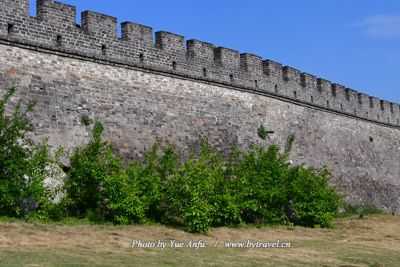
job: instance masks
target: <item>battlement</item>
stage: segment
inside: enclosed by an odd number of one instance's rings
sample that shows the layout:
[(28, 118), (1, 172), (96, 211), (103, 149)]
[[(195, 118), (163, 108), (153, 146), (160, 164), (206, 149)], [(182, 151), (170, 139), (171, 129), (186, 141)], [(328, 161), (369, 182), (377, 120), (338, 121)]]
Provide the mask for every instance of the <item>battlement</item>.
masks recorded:
[(19, 43), (53, 51), (104, 60), (167, 73), (227, 85), (254, 92), (271, 95), (304, 104), (364, 119), (394, 126), (400, 127), (400, 108), (398, 104), (378, 99), (364, 94), (357, 91), (281, 64), (249, 53), (240, 53), (235, 50), (223, 47), (217, 47), (210, 43), (197, 40), (189, 40), (185, 42), (184, 36), (164, 31), (155, 32), (153, 40), (153, 28), (132, 22), (122, 22), (121, 27), (121, 38), (118, 38), (117, 27), (117, 18), (90, 11), (84, 11), (81, 15), (81, 25), (76, 25), (76, 7), (51, 0), (37, 0), (37, 12), (36, 17), (29, 17), (29, 0), (0, 0), (0, 39), (11, 43)]
[(121, 36), (122, 40), (130, 42), (136, 42), (140, 43), (145, 46), (151, 46), (153, 43), (153, 31), (151, 27), (129, 22), (123, 22), (121, 25), (121, 32), (122, 30)]
[(13, 20), (21, 20), (24, 18), (29, 16), (29, 11), (30, 1), (28, 0), (0, 0), (1, 10), (2, 16), (7, 16)]
[(53, 22), (57, 25), (65, 28), (72, 27), (76, 27), (76, 7), (70, 5), (64, 4), (57, 2), (52, 1), (54, 0), (37, 0), (37, 6), (36, 15), (38, 20), (45, 21)]

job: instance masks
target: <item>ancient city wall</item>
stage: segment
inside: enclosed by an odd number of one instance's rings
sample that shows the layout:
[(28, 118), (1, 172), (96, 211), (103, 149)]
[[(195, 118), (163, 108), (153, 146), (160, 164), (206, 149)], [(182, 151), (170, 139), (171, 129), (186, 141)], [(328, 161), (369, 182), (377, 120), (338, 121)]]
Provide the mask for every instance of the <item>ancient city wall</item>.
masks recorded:
[(121, 39), (117, 36), (117, 18), (89, 11), (83, 12), (80, 26), (76, 24), (76, 7), (48, 0), (37, 0), (37, 17), (29, 17), (29, 0), (0, 0), (0, 91), (17, 84), (20, 95), (38, 100), (34, 113), (35, 132), (38, 137), (49, 136), (50, 145), (73, 147), (88, 139), (88, 129), (79, 122), (83, 114), (98, 119), (105, 125), (107, 138), (115, 143), (126, 157), (140, 158), (156, 139), (174, 144), (183, 151), (190, 149), (190, 145), (203, 138), (222, 150), (232, 143), (245, 147), (257, 139), (256, 130), (261, 124), (274, 131), (269, 142), (283, 143), (289, 133), (294, 132), (297, 138), (292, 157), (295, 162), (318, 166), (328, 165), (333, 171), (334, 177), (333, 183), (354, 203), (367, 203), (379, 205), (389, 211), (400, 210), (400, 106), (356, 91), (252, 54), (241, 54), (237, 51), (196, 40), (185, 41), (183, 36), (167, 32), (156, 32), (154, 42), (152, 28), (129, 22), (122, 23)]

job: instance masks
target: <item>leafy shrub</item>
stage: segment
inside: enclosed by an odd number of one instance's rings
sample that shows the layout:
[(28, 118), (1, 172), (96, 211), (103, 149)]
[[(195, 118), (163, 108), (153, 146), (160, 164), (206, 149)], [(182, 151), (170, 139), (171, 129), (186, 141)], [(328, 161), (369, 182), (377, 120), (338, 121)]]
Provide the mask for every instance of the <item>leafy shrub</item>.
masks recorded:
[(157, 196), (158, 202), (157, 209), (162, 218), (161, 222), (186, 226), (193, 232), (207, 232), (211, 226), (219, 226), (239, 224), (242, 222), (260, 224), (283, 224), (288, 222), (286, 211), (289, 200), (293, 200), (300, 217), (296, 223), (301, 225), (310, 226), (319, 225), (325, 227), (330, 226), (333, 218), (337, 216), (338, 209), (342, 203), (341, 197), (327, 184), (330, 174), (325, 168), (319, 171), (301, 166), (291, 166), (288, 162), (288, 158), (295, 136), (290, 135), (282, 153), (277, 145), (272, 145), (266, 148), (260, 145), (252, 145), (248, 153), (239, 150), (233, 151), (231, 160), (227, 161), (211, 147), (203, 145), (198, 155), (193, 155), (189, 160), (179, 163), (175, 157), (167, 169), (168, 175), (162, 174), (159, 170), (161, 159), (166, 160), (165, 153), (161, 158), (157, 158), (157, 151), (153, 150), (150, 162), (146, 163), (148, 173), (153, 173), (151, 180), (145, 175), (140, 175), (141, 179), (149, 184), (145, 187), (150, 196)]
[(109, 213), (113, 215), (113, 221), (120, 224), (141, 223), (146, 222), (146, 207), (142, 200), (139, 196), (139, 192), (138, 185), (135, 181), (131, 180), (127, 174), (122, 172), (118, 175), (108, 176), (104, 186), (105, 190), (105, 196), (107, 196), (109, 202), (106, 207), (109, 209)]
[(209, 146), (203, 145), (198, 155), (194, 155), (187, 161), (179, 161), (176, 153), (172, 147), (168, 147), (161, 151), (157, 143), (147, 156), (144, 165), (134, 164), (130, 167), (129, 174), (134, 181), (139, 185), (140, 197), (147, 208), (147, 218), (166, 224), (186, 226), (190, 232), (207, 232), (211, 226), (216, 225), (236, 224), (240, 222), (240, 215), (235, 203), (226, 188), (225, 177), (225, 162), (220, 154)]
[(50, 176), (50, 171), (48, 167), (54, 162), (50, 159), (48, 146), (46, 142), (42, 143), (37, 145), (32, 145), (29, 149), (29, 153), (28, 162), (26, 166), (25, 173), (25, 184), (26, 186), (22, 196), (24, 200), (29, 197), (32, 197), (38, 205), (39, 208), (32, 216), (40, 218), (45, 220), (51, 218), (50, 213), (60, 207), (51, 201), (54, 197), (55, 193), (45, 186), (45, 179)]
[(275, 145), (271, 145), (266, 149), (260, 145), (253, 145), (250, 149), (248, 153), (242, 153), (240, 160), (237, 160), (237, 164), (233, 168), (233, 172), (236, 177), (236, 190), (240, 200), (240, 207), (242, 218), (246, 223), (254, 223), (258, 224), (273, 223), (282, 223), (284, 219), (284, 209), (287, 199), (285, 188), (285, 177), (287, 176), (288, 164), (280, 157), (279, 148)]
[(188, 160), (180, 165), (178, 170), (168, 178), (164, 195), (166, 203), (170, 203), (169, 214), (175, 221), (180, 221), (189, 228), (190, 232), (207, 232), (213, 222), (213, 217), (215, 209), (216, 189), (217, 181), (223, 179), (223, 175), (222, 166), (223, 162), (221, 156), (208, 147), (203, 145), (198, 157), (192, 157)]
[(118, 175), (122, 168), (120, 160), (114, 156), (109, 145), (105, 142), (101, 140), (101, 135), (104, 127), (99, 123), (95, 123), (93, 130), (93, 138), (86, 146), (80, 147), (75, 150), (70, 160), (70, 169), (68, 173), (68, 178), (65, 184), (68, 200), (69, 211), (71, 215), (81, 216), (85, 216), (89, 214), (96, 214), (91, 218), (97, 218), (99, 220), (105, 219), (107, 211), (107, 202), (108, 200), (106, 192), (110, 191), (105, 189), (105, 182), (109, 180), (109, 176)]
[(343, 203), (343, 199), (336, 193), (335, 189), (329, 186), (328, 182), (331, 175), (329, 171), (325, 168), (316, 171), (314, 168), (306, 168), (302, 166), (295, 166), (290, 169), (289, 177), (290, 183), (288, 189), (288, 197), (294, 201), (296, 207), (300, 217), (298, 224), (312, 227), (318, 225), (325, 227), (330, 227), (334, 218), (338, 216), (339, 209)]
[(77, 148), (71, 158), (70, 168), (65, 186), (67, 194), (67, 204), (70, 215), (81, 217), (87, 217), (93, 221), (112, 221), (123, 224), (138, 222), (143, 222), (145, 209), (141, 201), (137, 195), (138, 187), (134, 180), (130, 180), (121, 159), (114, 154), (110, 145), (106, 142), (102, 141), (101, 136), (103, 130), (102, 123), (96, 122), (93, 128), (93, 138), (87, 145)]
[(249, 152), (240, 152), (233, 161), (232, 172), (235, 184), (235, 194), (239, 195), (239, 202), (242, 218), (246, 223), (265, 224), (278, 224), (287, 223), (288, 217), (285, 211), (288, 205), (289, 200), (293, 201), (300, 217), (297, 224), (308, 226), (320, 225), (324, 227), (330, 226), (334, 217), (338, 215), (339, 208), (342, 204), (342, 199), (328, 183), (331, 174), (326, 169), (318, 170), (301, 166), (291, 166), (288, 162), (288, 157), (294, 140), (294, 136), (290, 135), (286, 143), (284, 152), (280, 152), (279, 146), (271, 145), (266, 148), (260, 145), (252, 145)]
[[(203, 144), (197, 154), (193, 154), (186, 160), (182, 160), (171, 145), (163, 149), (156, 143), (145, 157), (144, 162), (133, 161), (126, 165), (119, 156), (114, 154), (110, 144), (102, 140), (103, 126), (97, 121), (93, 127), (92, 138), (88, 144), (75, 149), (70, 159), (70, 166), (65, 183), (66, 198), (56, 205), (49, 201), (54, 197), (43, 185), (45, 180), (49, 175), (49, 167), (57, 161), (50, 160), (47, 143), (37, 145), (24, 136), (30, 129), (26, 114), (33, 108), (32, 103), (22, 112), (19, 102), (11, 116), (5, 116), (5, 105), (16, 89), (11, 89), (0, 102), (0, 215), (23, 216), (24, 211), (19, 203), (25, 199), (34, 200), (39, 210), (31, 215), (41, 219), (60, 219), (67, 215), (87, 218), (92, 221), (100, 222), (109, 221), (119, 224), (142, 223), (153, 221), (165, 224), (185, 226), (190, 232), (206, 232), (212, 227), (245, 223), (256, 224), (286, 224), (295, 217), (298, 225), (329, 227), (343, 203), (342, 199), (329, 184), (330, 172), (325, 168), (317, 169), (291, 165), (288, 160), (294, 141), (294, 135), (289, 135), (283, 151), (276, 145), (265, 146), (258, 144), (252, 144), (247, 151), (233, 148), (228, 159), (209, 145)], [(259, 137), (266, 140), (268, 132), (261, 126), (258, 130)], [(296, 210), (296, 216), (287, 216), (290, 199), (290, 210)], [(87, 117), (82, 117), (82, 123), (88, 126), (92, 121)]]
[(0, 101), (0, 208), (0, 212), (5, 215), (16, 215), (21, 212), (17, 200), (22, 198), (27, 189), (27, 185), (25, 177), (25, 167), (29, 162), (29, 150), (27, 144), (28, 140), (25, 138), (25, 134), (30, 130), (29, 126), (29, 122), (26, 115), (32, 109), (32, 105), (24, 112), (21, 111), (20, 103), (18, 103), (13, 114), (7, 117), (5, 109), (7, 103), (15, 92), (15, 88), (11, 88), (3, 97)]
[(6, 107), (11, 98), (15, 93), (16, 89), (13, 87), (5, 93), (0, 102), (0, 214), (11, 216), (25, 216), (26, 210), (20, 206), (23, 200), (30, 199), (42, 210), (46, 210), (51, 205), (49, 192), (44, 186), (44, 180), (47, 174), (47, 169), (44, 167), (51, 162), (48, 153), (48, 148), (45, 142), (38, 145), (27, 137), (27, 133), (31, 130), (28, 115), (32, 110), (35, 102), (31, 102), (23, 108), (20, 100), (13, 109), (13, 113), (7, 116)]
[(185, 224), (188, 228), (190, 232), (195, 233), (206, 233), (210, 229), (212, 222), (212, 207), (209, 203), (205, 203), (200, 199), (192, 198), (190, 204), (183, 211), (183, 220)]
[(174, 164), (173, 152), (172, 150), (166, 153), (161, 159), (158, 154), (159, 150), (159, 144), (155, 142), (150, 152), (146, 155), (144, 164), (140, 164), (136, 162), (132, 163), (128, 172), (131, 181), (137, 184), (138, 188), (138, 192), (145, 209), (145, 213), (147, 218), (158, 221), (163, 217), (163, 205), (167, 203), (162, 202), (161, 195), (164, 189), (164, 185), (163, 182), (168, 175), (168, 173), (174, 171), (174, 167), (168, 169), (168, 164)]

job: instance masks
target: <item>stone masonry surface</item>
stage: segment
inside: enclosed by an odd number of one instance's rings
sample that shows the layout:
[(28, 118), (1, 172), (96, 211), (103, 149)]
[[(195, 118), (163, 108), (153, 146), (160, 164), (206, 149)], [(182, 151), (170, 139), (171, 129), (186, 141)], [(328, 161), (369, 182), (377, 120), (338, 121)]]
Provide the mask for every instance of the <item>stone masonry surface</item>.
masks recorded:
[(0, 95), (9, 87), (16, 85), (20, 96), (37, 101), (33, 116), (36, 138), (49, 137), (49, 143), (54, 147), (62, 145), (70, 149), (87, 141), (90, 129), (80, 124), (80, 117), (87, 115), (102, 122), (106, 130), (105, 135), (126, 158), (141, 158), (156, 140), (176, 145), (181, 151), (189, 151), (197, 141), (204, 139), (222, 151), (234, 143), (244, 148), (257, 139), (256, 132), (260, 124), (275, 131), (268, 142), (282, 144), (291, 132), (296, 133), (296, 141), (292, 155), (293, 162), (319, 167), (326, 165), (332, 169), (334, 178), (331, 182), (354, 204), (374, 204), (388, 211), (400, 212), (400, 105), (384, 101), (269, 60), (250, 54), (241, 54), (237, 51), (194, 40), (185, 41), (183, 36), (167, 32), (156, 32), (154, 44), (152, 28), (131, 22), (123, 22), (121, 38), (117, 36), (117, 18), (89, 11), (82, 12), (81, 26), (76, 24), (76, 7), (49, 0), (37, 0), (37, 17), (29, 17), (29, 0), (0, 0)]

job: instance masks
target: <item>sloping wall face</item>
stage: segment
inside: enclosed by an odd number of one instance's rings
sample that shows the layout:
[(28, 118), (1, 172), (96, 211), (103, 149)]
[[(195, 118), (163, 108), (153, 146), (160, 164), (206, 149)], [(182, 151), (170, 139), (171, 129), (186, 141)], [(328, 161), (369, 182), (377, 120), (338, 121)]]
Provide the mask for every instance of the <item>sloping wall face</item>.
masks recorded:
[(74, 7), (48, 0), (38, 0), (36, 19), (28, 16), (29, 0), (0, 0), (0, 95), (9, 87), (16, 84), (20, 97), (38, 100), (33, 116), (36, 138), (49, 136), (49, 143), (54, 147), (62, 145), (70, 149), (88, 140), (90, 129), (81, 124), (80, 120), (85, 114), (104, 123), (106, 138), (116, 144), (117, 149), (128, 158), (141, 158), (156, 140), (176, 145), (181, 151), (190, 151), (192, 145), (202, 139), (222, 150), (234, 143), (244, 147), (257, 140), (257, 128), (261, 125), (275, 132), (267, 142), (283, 144), (290, 132), (297, 134), (292, 156), (293, 162), (320, 167), (327, 164), (333, 171), (333, 183), (353, 204), (375, 204), (389, 212), (394, 211), (400, 212), (400, 109), (398, 104), (380, 100), (330, 82), (251, 54), (240, 54), (236, 51), (191, 39), (185, 44), (182, 36), (166, 32), (156, 32), (154, 44), (152, 28), (128, 22), (122, 24), (122, 38), (117, 38), (115, 18), (92, 12), (83, 12), (81, 27), (75, 25), (76, 12)]

